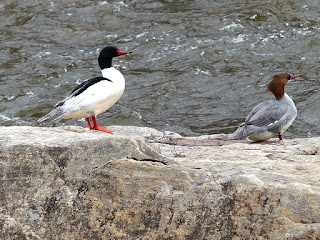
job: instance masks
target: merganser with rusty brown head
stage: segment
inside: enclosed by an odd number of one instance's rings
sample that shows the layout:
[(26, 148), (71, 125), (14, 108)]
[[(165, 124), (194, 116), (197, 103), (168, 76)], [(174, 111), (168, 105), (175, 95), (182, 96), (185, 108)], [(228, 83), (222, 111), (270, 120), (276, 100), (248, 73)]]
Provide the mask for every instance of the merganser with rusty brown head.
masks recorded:
[(254, 141), (264, 141), (277, 136), (282, 141), (282, 133), (287, 130), (294, 121), (297, 115), (297, 110), (295, 105), (293, 101), (285, 92), (284, 88), (288, 81), (296, 78), (302, 75), (289, 76), (291, 75), (283, 73), (273, 76), (271, 81), (268, 85), (268, 90), (275, 95), (276, 100), (265, 101), (256, 106), (249, 114), (246, 119), (244, 123), (242, 123), (234, 133), (228, 136), (231, 139), (243, 139), (248, 138)]
[[(39, 122), (59, 119), (82, 118), (86, 118), (90, 130), (97, 130), (109, 133), (113, 131), (97, 124), (96, 116), (106, 111), (118, 101), (124, 92), (125, 86), (125, 81), (123, 75), (116, 68), (112, 67), (112, 58), (131, 53), (120, 51), (117, 47), (111, 46), (106, 46), (100, 53), (98, 60), (98, 62), (102, 72), (102, 76), (96, 77), (85, 81), (79, 85), (63, 100), (55, 105), (54, 109), (52, 110), (46, 115), (38, 120)], [(91, 125), (90, 118), (92, 118), (93, 122), (93, 126)]]

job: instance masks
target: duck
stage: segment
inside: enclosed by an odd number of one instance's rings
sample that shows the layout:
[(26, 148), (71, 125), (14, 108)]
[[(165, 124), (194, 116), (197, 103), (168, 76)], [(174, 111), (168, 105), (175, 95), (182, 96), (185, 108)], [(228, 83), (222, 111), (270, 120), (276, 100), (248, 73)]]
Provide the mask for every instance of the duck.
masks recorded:
[(301, 74), (292, 76), (287, 73), (281, 73), (273, 76), (266, 88), (275, 96), (275, 100), (270, 100), (264, 101), (253, 108), (245, 120), (245, 122), (240, 125), (235, 132), (230, 135), (229, 138), (235, 140), (249, 139), (257, 142), (264, 141), (277, 136), (281, 142), (283, 140), (282, 133), (288, 129), (294, 121), (297, 115), (297, 109), (293, 101), (284, 90), (285, 86), (289, 81), (301, 76)]
[[(97, 122), (97, 116), (105, 112), (117, 102), (121, 97), (125, 89), (125, 80), (121, 72), (112, 66), (112, 58), (132, 53), (130, 52), (120, 51), (116, 46), (107, 46), (102, 49), (98, 58), (98, 63), (101, 70), (102, 76), (95, 77), (87, 80), (76, 86), (66, 98), (56, 104), (50, 112), (38, 120), (38, 122), (49, 121), (53, 121), (57, 119), (76, 119), (85, 118), (88, 124), (89, 130), (96, 130), (108, 133), (113, 133), (113, 131), (103, 126), (99, 126)], [(91, 117), (93, 125), (89, 122)]]

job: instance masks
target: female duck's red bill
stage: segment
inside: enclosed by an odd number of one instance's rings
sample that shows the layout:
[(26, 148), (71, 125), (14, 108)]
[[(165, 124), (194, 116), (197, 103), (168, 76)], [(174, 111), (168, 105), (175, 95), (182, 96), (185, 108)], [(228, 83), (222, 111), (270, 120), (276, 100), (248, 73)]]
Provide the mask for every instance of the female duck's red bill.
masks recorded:
[(301, 74), (296, 75), (290, 77), (292, 78), (289, 80), (292, 80), (296, 78), (301, 76)]

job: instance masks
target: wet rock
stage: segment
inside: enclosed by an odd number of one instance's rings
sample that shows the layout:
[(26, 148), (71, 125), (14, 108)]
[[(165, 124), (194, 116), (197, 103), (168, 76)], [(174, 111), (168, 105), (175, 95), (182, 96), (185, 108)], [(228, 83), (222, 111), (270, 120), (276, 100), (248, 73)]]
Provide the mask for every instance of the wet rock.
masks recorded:
[(50, 128), (22, 127), (0, 127), (0, 239), (250, 239), (317, 239), (320, 235), (320, 138), (284, 140), (284, 144), (280, 144), (276, 139), (263, 143), (253, 143), (249, 141), (225, 141), (220, 135), (186, 138), (174, 133), (163, 133), (150, 128), (110, 126), (115, 131), (113, 135), (76, 127)]

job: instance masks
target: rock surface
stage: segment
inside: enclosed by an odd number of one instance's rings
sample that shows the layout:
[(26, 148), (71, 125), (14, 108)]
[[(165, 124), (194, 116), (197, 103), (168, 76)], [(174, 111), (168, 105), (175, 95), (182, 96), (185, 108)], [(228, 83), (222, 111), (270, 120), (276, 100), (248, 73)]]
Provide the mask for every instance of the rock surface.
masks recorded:
[(149, 128), (109, 126), (114, 131), (113, 135), (76, 127), (48, 128), (24, 127), (0, 127), (0, 239), (320, 239), (320, 138), (284, 140), (284, 144), (280, 144), (276, 139), (262, 143), (253, 143), (249, 141), (220, 141), (218, 135), (184, 138), (174, 133), (165, 133)]

